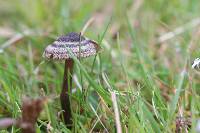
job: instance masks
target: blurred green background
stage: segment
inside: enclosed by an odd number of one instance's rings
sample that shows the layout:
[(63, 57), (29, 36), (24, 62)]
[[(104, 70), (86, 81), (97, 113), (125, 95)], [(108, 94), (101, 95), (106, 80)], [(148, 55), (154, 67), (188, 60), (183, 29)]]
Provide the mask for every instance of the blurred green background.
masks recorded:
[[(199, 14), (200, 8), (200, 0), (0, 0), (0, 118), (9, 117), (18, 118), (21, 114), (21, 97), (25, 95), (32, 97), (36, 97), (45, 96), (49, 97), (49, 101), (41, 115), (38, 121), (37, 128), (37, 132), (69, 132), (57, 115), (60, 110), (59, 95), (61, 88), (63, 72), (63, 63), (48, 61), (43, 62), (42, 54), (46, 46), (51, 43), (58, 37), (66, 34), (70, 32), (80, 32), (87, 22), (92, 18), (93, 22), (87, 29), (84, 35), (98, 42), (103, 49), (101, 53), (94, 57), (76, 63), (74, 87), (76, 90), (72, 97), (73, 107), (73, 115), (74, 127), (72, 132), (116, 132), (115, 119), (116, 114), (113, 111), (113, 104), (111, 100), (110, 91), (116, 92), (118, 105), (120, 113), (120, 121), (123, 132), (175, 132), (181, 127), (177, 126), (177, 117), (181, 116), (190, 122), (182, 127), (182, 131), (196, 132), (196, 123), (199, 117), (200, 105), (199, 106), (200, 83), (199, 72), (191, 69), (191, 64), (194, 59), (200, 56), (199, 48), (200, 38), (200, 18)], [(7, 132), (20, 132), (20, 128), (12, 127), (1, 131), (2, 133)], [(87, 91), (81, 91), (81, 88)], [(50, 125), (51, 129), (47, 129)]]

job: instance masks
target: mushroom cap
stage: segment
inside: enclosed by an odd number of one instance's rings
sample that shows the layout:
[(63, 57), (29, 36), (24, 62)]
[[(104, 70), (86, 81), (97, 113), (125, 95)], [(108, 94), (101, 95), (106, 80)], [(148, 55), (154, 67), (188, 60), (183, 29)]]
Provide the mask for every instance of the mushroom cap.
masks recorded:
[(69, 54), (69, 49), (73, 54), (73, 55), (79, 58), (80, 57), (89, 57), (89, 56), (97, 54), (97, 53), (100, 49), (99, 45), (96, 42), (85, 37), (80, 35), (80, 34), (73, 32), (71, 32), (64, 36), (59, 37), (58, 39), (51, 44), (46, 47), (44, 53), (43, 52), (43, 57), (47, 59), (62, 60), (63, 60), (67, 59), (72, 58), (70, 52)]

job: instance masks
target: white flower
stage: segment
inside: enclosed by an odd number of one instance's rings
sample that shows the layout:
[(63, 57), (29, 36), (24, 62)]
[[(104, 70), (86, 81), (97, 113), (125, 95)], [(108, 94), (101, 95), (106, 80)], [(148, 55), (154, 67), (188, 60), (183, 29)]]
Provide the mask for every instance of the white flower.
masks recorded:
[(200, 66), (200, 58), (196, 58), (193, 63), (192, 66), (193, 69), (198, 68), (199, 70)]

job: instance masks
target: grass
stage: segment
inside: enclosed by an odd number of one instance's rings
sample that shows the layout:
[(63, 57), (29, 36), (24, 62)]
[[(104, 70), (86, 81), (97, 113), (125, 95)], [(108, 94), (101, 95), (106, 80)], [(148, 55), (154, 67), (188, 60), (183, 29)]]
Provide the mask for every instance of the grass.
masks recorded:
[[(80, 0), (59, 0), (55, 1), (45, 0), (5, 0), (7, 1), (0, 1), (0, 44), (1, 51), (0, 56), (0, 118), (9, 117), (18, 118), (21, 114), (22, 96), (26, 95), (34, 98), (43, 96), (47, 96), (49, 99), (37, 123), (37, 133), (43, 133), (48, 129), (51, 133), (59, 132), (116, 132), (115, 117), (111, 93), (115, 92), (116, 96), (122, 130), (122, 132), (173, 132), (177, 129), (176, 124), (176, 117), (181, 116), (187, 119), (191, 119), (191, 127), (187, 130), (194, 133), (196, 128), (196, 123), (200, 116), (200, 107), (199, 103), (200, 97), (200, 85), (199, 74), (195, 71), (191, 69), (191, 63), (193, 59), (200, 56), (199, 51), (199, 25), (192, 27), (186, 27), (189, 22), (195, 19), (199, 18), (199, 0), (178, 0), (174, 1), (160, 0), (118, 0), (112, 1), (100, 0), (94, 2), (90, 0), (78, 1)], [(51, 43), (57, 37), (72, 31), (80, 32), (86, 23), (92, 16), (95, 20), (92, 25), (87, 28), (85, 36), (98, 41), (103, 49), (103, 51), (95, 57), (79, 60), (75, 58), (75, 75), (77, 79), (72, 86), (77, 90), (71, 97), (73, 113), (74, 129), (70, 131), (67, 129), (57, 115), (60, 110), (59, 96), (61, 89), (64, 63), (60, 62), (44, 61), (42, 54), (46, 46)], [(162, 42), (158, 42), (158, 38), (167, 33), (178, 28), (184, 29), (182, 33)], [(17, 127), (13, 127), (6, 129), (2, 129), (0, 133), (13, 132), (21, 132)], [(4, 47), (5, 43), (10, 44)], [(21, 37), (16, 39), (17, 35)]]

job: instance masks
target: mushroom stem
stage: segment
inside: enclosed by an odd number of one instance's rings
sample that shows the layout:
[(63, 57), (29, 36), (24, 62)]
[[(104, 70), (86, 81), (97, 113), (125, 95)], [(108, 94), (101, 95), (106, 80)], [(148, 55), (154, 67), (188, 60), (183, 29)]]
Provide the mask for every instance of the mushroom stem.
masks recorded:
[(67, 128), (71, 129), (72, 125), (72, 117), (71, 110), (70, 101), (69, 94), (67, 93), (71, 92), (72, 85), (72, 81), (73, 67), (74, 62), (73, 59), (66, 59), (65, 62), (65, 66), (63, 80), (62, 93), (61, 91), (60, 97), (62, 109), (64, 111), (63, 115), (65, 124), (66, 124)]

